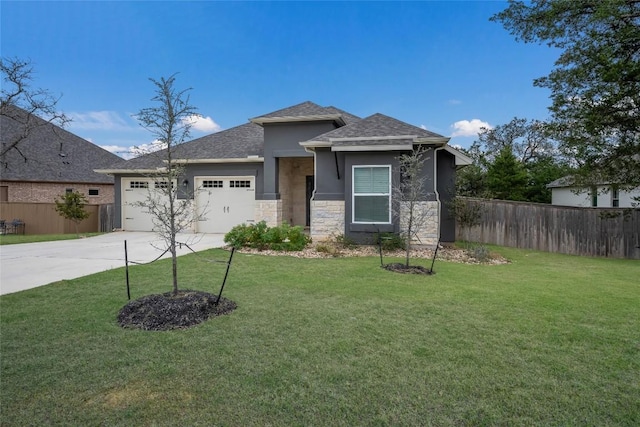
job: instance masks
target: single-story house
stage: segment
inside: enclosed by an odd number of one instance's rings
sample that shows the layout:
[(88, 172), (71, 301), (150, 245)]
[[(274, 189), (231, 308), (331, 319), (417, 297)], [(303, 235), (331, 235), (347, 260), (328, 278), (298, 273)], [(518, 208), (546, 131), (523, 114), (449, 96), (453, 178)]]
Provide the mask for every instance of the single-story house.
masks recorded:
[[(206, 216), (192, 224), (193, 232), (225, 233), (237, 224), (265, 221), (270, 225), (284, 223), (308, 227), (311, 237), (316, 241), (342, 235), (361, 243), (371, 242), (379, 232), (399, 232), (401, 221), (393, 212), (392, 187), (400, 181), (397, 156), (423, 146), (428, 159), (424, 167), (428, 195), (423, 203), (433, 207), (435, 214), (419, 242), (427, 244), (455, 240), (455, 221), (449, 213), (449, 201), (453, 198), (456, 169), (471, 163), (471, 159), (448, 145), (448, 138), (381, 114), (361, 118), (334, 107), (323, 107), (310, 101), (249, 119), (248, 123), (178, 145), (172, 155), (173, 159), (184, 166), (184, 176), (178, 180), (179, 197), (193, 200), (195, 210), (207, 208)], [(147, 231), (153, 228), (152, 218), (144, 209), (135, 205), (136, 201), (144, 200), (154, 184), (153, 176), (164, 165), (161, 157), (151, 153), (127, 161), (125, 165), (99, 170), (115, 176), (116, 227), (126, 230)]]
[(0, 202), (53, 203), (55, 199), (66, 192), (78, 191), (84, 194), (91, 204), (108, 204), (114, 202), (114, 181), (113, 177), (95, 172), (94, 169), (125, 163), (123, 159), (78, 136), (33, 115), (28, 116), (30, 130), (25, 135), (25, 125), (28, 112), (13, 106), (8, 115), (0, 115), (0, 142), (4, 147), (22, 137), (16, 149), (9, 150), (0, 161)]
[(618, 188), (618, 186), (607, 184), (601, 184), (588, 188), (577, 186), (571, 176), (568, 176), (557, 179), (546, 186), (552, 190), (552, 205), (582, 207), (601, 207), (605, 208), (622, 207), (637, 207), (640, 203), (640, 187), (636, 187), (632, 189)]

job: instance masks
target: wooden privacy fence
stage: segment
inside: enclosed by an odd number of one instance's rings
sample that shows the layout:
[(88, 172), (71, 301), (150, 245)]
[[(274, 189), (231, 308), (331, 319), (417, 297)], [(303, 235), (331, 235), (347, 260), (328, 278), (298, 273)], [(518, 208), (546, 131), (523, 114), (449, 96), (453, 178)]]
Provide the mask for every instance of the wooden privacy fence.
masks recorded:
[[(34, 203), (2, 202), (0, 205), (0, 218), (10, 222), (16, 219), (22, 220), (25, 224), (25, 234), (55, 234), (76, 233), (75, 225), (72, 221), (64, 219), (56, 212), (54, 203)], [(85, 209), (90, 213), (90, 217), (80, 223), (78, 229), (80, 233), (95, 232), (107, 232), (113, 230), (113, 222), (114, 204), (107, 205), (86, 205)]]
[(480, 205), (479, 224), (467, 228), (458, 222), (456, 229), (457, 239), (506, 246), (577, 255), (640, 259), (640, 209), (624, 208), (584, 208), (555, 206), (540, 204), (466, 198), (461, 198), (464, 205)]

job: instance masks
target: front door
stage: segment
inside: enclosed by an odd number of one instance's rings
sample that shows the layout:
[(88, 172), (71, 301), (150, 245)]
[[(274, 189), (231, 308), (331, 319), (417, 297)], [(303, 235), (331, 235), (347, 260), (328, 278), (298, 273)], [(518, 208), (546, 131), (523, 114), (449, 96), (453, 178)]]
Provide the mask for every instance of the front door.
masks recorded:
[(306, 222), (305, 224), (308, 228), (310, 225), (310, 215), (311, 203), (311, 199), (313, 195), (314, 187), (314, 176), (306, 176)]

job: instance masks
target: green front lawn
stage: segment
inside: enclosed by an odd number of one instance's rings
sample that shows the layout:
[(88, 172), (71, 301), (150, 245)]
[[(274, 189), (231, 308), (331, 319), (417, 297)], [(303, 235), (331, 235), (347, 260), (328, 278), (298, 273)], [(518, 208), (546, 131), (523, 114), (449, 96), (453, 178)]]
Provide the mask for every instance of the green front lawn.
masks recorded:
[[(115, 323), (118, 310), (127, 302), (123, 268), (0, 297), (1, 364), (0, 425), (226, 425), (230, 426), (333, 425), (639, 425), (640, 421), (640, 267), (639, 261), (584, 258), (502, 248), (495, 249), (513, 261), (507, 265), (483, 266), (436, 262), (436, 276), (403, 275), (382, 270), (377, 258), (302, 259), (236, 254), (224, 296), (237, 302), (238, 310), (188, 330), (165, 332), (124, 331)], [(202, 257), (225, 259), (227, 252), (213, 250), (179, 258), (182, 287), (217, 292), (225, 265), (203, 262)], [(133, 297), (170, 290), (169, 259), (150, 266), (135, 267), (130, 270)]]
[(81, 233), (80, 235), (74, 234), (55, 234), (33, 235), (10, 234), (0, 235), (0, 245), (27, 243), (41, 242), (63, 240), (69, 240), (90, 237), (105, 233), (94, 232), (96, 233)]

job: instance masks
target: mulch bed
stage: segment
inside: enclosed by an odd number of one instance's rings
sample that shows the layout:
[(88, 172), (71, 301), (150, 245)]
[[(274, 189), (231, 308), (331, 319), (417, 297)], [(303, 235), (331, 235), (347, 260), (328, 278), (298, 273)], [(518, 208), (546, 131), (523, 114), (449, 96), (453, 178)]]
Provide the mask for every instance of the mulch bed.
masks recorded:
[(161, 294), (148, 295), (129, 302), (120, 311), (117, 318), (119, 324), (124, 328), (132, 328), (153, 331), (160, 331), (176, 329), (184, 329), (202, 323), (211, 317), (229, 314), (237, 307), (236, 303), (221, 296), (219, 304), (215, 305), (218, 296), (204, 292), (189, 290), (183, 290), (174, 296), (172, 292)]
[(428, 268), (421, 266), (416, 266), (412, 265), (406, 266), (405, 264), (397, 263), (391, 263), (383, 266), (383, 268), (389, 271), (408, 274), (414, 274), (431, 275), (436, 273)]

